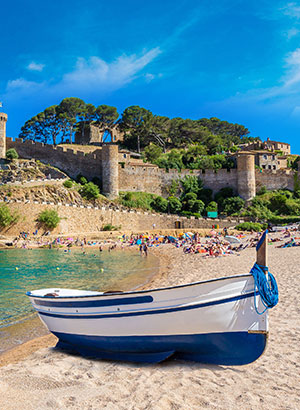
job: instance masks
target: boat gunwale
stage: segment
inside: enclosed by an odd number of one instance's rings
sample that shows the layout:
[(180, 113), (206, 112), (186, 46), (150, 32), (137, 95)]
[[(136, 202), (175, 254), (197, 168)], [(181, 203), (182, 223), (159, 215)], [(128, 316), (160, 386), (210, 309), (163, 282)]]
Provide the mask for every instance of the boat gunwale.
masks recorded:
[[(188, 284), (178, 285), (167, 287), (150, 289), (142, 290), (137, 290), (124, 292), (110, 293), (100, 293), (100, 291), (98, 295), (88, 295), (60, 296), (62, 295), (54, 296), (45, 296), (47, 295), (42, 296), (31, 293), (31, 291), (26, 292), (27, 296), (36, 298), (45, 299), (51, 299), (55, 300), (60, 299), (72, 299), (81, 298), (79, 299), (90, 298), (109, 297), (113, 296), (128, 295), (144, 293), (156, 292), (160, 291), (176, 289), (193, 286), (203, 284), (236, 278), (240, 278), (249, 276), (250, 278), (252, 275), (250, 272), (245, 274), (234, 275), (218, 278), (210, 279), (202, 281), (194, 282)], [(71, 288), (67, 290), (72, 290)], [(76, 290), (78, 289), (73, 289)]]

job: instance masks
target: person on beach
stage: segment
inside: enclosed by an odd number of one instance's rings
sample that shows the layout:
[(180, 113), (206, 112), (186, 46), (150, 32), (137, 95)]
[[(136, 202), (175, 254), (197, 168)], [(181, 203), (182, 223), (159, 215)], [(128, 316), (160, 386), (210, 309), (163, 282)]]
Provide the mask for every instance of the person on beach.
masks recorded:
[(147, 256), (148, 250), (147, 244), (145, 243), (144, 242), (143, 249), (145, 256)]

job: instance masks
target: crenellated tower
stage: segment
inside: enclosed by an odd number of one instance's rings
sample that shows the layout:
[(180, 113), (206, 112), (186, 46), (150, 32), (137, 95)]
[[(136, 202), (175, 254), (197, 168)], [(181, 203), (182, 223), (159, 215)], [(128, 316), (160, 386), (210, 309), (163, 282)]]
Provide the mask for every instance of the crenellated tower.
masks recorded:
[(240, 197), (247, 201), (251, 200), (255, 196), (256, 192), (255, 167), (254, 154), (246, 151), (244, 152), (241, 151), (237, 153), (237, 177), (238, 193)]
[(102, 146), (102, 184), (103, 194), (110, 199), (116, 198), (119, 194), (119, 189), (118, 160), (119, 158), (118, 145), (110, 144), (106, 144)]
[(2, 159), (6, 157), (6, 130), (7, 114), (3, 113), (0, 113), (0, 159)]

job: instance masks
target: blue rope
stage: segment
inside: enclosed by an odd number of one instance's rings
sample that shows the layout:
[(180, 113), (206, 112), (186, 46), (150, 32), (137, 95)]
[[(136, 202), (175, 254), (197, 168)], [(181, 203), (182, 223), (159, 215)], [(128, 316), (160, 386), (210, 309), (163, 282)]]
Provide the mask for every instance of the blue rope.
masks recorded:
[[(267, 267), (259, 265), (255, 263), (250, 272), (253, 275), (255, 284), (254, 295), (254, 301), (256, 312), (261, 316), (266, 310), (271, 308), (275, 306), (278, 302), (278, 288), (277, 283), (273, 275), (269, 271), (268, 274), (268, 279), (264, 271), (268, 271), (268, 269)], [(260, 296), (262, 302), (265, 307), (264, 312), (259, 312), (257, 308), (256, 297), (257, 291)]]

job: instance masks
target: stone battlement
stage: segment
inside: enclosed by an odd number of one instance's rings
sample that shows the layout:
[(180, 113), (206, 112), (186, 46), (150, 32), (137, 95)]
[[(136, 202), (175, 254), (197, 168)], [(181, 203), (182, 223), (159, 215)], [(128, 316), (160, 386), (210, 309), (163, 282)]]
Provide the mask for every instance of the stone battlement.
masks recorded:
[[(136, 160), (119, 152), (116, 145), (108, 144), (101, 147), (95, 147), (95, 150), (90, 152), (66, 146), (57, 146), (29, 140), (6, 138), (6, 149), (15, 148), (21, 158), (29, 159), (34, 158), (42, 162), (59, 168), (73, 178), (81, 174), (90, 180), (97, 176), (102, 182), (103, 192), (110, 198), (116, 197), (119, 191), (141, 191), (153, 193), (164, 196), (168, 196), (168, 188), (174, 180), (181, 179), (187, 176), (195, 176), (202, 180), (205, 188), (210, 188), (215, 193), (226, 187), (230, 187), (243, 198), (247, 200), (252, 198), (259, 189), (263, 186), (270, 190), (287, 188), (293, 190), (295, 171), (290, 169), (270, 170), (260, 170), (254, 169), (254, 156), (245, 152), (239, 154), (237, 169), (221, 169), (216, 171), (212, 169), (198, 170), (181, 170), (171, 169), (167, 171), (149, 163), (143, 163), (140, 159)], [(127, 158), (125, 162), (121, 160)]]

